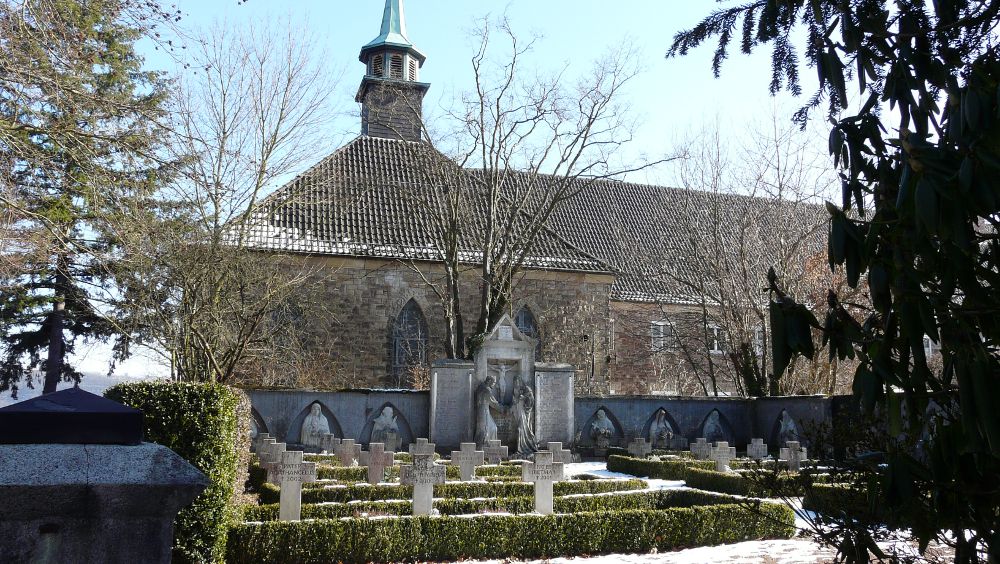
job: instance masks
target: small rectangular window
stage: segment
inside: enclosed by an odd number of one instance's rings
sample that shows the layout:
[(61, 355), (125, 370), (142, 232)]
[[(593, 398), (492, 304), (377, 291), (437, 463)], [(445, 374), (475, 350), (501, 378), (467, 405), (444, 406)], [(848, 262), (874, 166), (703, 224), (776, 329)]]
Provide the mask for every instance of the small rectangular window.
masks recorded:
[(718, 326), (714, 325), (710, 325), (707, 332), (708, 340), (707, 346), (711, 354), (721, 354), (725, 352), (726, 347), (724, 330)]
[(673, 326), (668, 320), (659, 320), (657, 321), (652, 321), (650, 327), (651, 343), (651, 347), (654, 352), (668, 350), (672, 347), (673, 333)]

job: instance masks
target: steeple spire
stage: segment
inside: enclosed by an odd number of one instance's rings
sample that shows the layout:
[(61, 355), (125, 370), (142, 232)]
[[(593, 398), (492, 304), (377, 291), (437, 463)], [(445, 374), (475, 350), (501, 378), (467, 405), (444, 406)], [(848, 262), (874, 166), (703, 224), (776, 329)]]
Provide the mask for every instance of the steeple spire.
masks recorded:
[(386, 0), (379, 36), (372, 40), (362, 48), (359, 58), (362, 62), (366, 62), (372, 51), (388, 47), (392, 47), (406, 51), (417, 59), (421, 66), (426, 58), (410, 41), (407, 36), (403, 0)]

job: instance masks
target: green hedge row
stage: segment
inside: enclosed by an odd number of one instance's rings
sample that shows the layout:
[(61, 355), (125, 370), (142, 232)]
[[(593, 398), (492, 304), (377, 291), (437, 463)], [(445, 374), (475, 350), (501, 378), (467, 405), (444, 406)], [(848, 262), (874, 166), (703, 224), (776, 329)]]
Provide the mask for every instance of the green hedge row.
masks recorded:
[(688, 468), (698, 468), (708, 470), (713, 470), (716, 464), (712, 461), (689, 459), (680, 460), (674, 459), (663, 460), (641, 459), (626, 456), (613, 455), (608, 457), (607, 469), (611, 471), (652, 478), (671, 480), (686, 480)]
[[(350, 483), (363, 482), (367, 480), (367, 467), (350, 467), (321, 465), (317, 470), (318, 478), (322, 480), (333, 480)], [(521, 468), (517, 466), (481, 466), (476, 469), (476, 475), (480, 478), (508, 478), (521, 479)], [(447, 465), (446, 470), (447, 479), (458, 480), (460, 476), (460, 470), (458, 466)], [(388, 468), (387, 475), (389, 479), (398, 479), (400, 466), (396, 465)]]
[(246, 468), (249, 449), (249, 429), (243, 429), (241, 423), (249, 420), (249, 403), (242, 392), (222, 385), (158, 382), (121, 384), (108, 389), (104, 394), (108, 398), (143, 411), (145, 440), (168, 447), (205, 474), (211, 482), (204, 492), (190, 505), (181, 510), (174, 521), (173, 562), (222, 562), (226, 544), (226, 536), (230, 522), (236, 518), (234, 494), (241, 490), (246, 477), (241, 475), (241, 469)]
[[(557, 513), (574, 513), (598, 511), (648, 509), (664, 509), (674, 507), (686, 507), (738, 503), (738, 499), (732, 496), (689, 489), (671, 489), (656, 491), (626, 492), (614, 495), (567, 497), (554, 497), (554, 508)], [(302, 506), (302, 519), (332, 519), (365, 515), (389, 515), (404, 516), (413, 513), (410, 501), (396, 500), (353, 503), (306, 504)], [(441, 515), (466, 515), (486, 512), (531, 513), (534, 509), (532, 497), (514, 497), (510, 498), (470, 499), (436, 499), (433, 506)], [(277, 503), (259, 506), (249, 506), (244, 509), (243, 521), (277, 521), (279, 508)]]
[[(412, 494), (412, 487), (400, 484), (355, 484), (342, 487), (302, 489), (302, 503), (310, 503), (345, 502), (358, 500), (371, 501), (394, 499), (409, 499)], [(469, 498), (521, 497), (533, 495), (533, 484), (518, 482), (449, 482), (434, 486), (434, 495), (438, 497)], [(629, 480), (591, 480), (558, 482), (554, 484), (554, 495), (563, 495), (638, 490), (647, 488), (647, 483), (639, 478)], [(262, 484), (260, 491), (260, 503), (278, 503), (280, 492), (279, 488), (272, 484)]]
[[(303, 457), (305, 461), (315, 462), (332, 466), (342, 466), (339, 459), (334, 454), (324, 454), (306, 453)], [(394, 454), (394, 461), (398, 464), (407, 464), (412, 463), (412, 456), (407, 452), (398, 452)], [(435, 452), (432, 459), (436, 460), (440, 460), (441, 456)]]
[(879, 517), (865, 491), (849, 484), (814, 484), (807, 489), (803, 501), (803, 508), (812, 511), (832, 516), (846, 516), (856, 519), (870, 521)]
[(529, 515), (487, 515), (472, 517), (403, 517), (391, 519), (361, 519), (252, 523), (237, 524), (230, 532), (227, 559), (230, 564), (263, 562), (304, 563), (480, 559), (507, 558), (539, 558), (610, 553), (635, 553), (728, 543), (761, 538), (788, 538), (794, 533), (794, 515), (789, 508), (779, 504), (759, 503), (753, 506), (732, 504), (685, 508), (591, 512), (545, 516)]

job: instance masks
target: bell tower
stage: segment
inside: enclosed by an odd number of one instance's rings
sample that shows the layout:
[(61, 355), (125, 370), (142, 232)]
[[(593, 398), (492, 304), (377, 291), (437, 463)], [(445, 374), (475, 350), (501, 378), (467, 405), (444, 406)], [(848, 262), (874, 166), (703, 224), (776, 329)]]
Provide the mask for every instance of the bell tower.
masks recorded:
[(426, 58), (407, 38), (403, 4), (403, 0), (386, 0), (380, 35), (361, 48), (359, 60), (366, 65), (366, 72), (355, 99), (362, 105), (362, 135), (384, 138), (417, 141), (422, 140), (422, 101), (430, 85), (419, 81), (419, 72)]

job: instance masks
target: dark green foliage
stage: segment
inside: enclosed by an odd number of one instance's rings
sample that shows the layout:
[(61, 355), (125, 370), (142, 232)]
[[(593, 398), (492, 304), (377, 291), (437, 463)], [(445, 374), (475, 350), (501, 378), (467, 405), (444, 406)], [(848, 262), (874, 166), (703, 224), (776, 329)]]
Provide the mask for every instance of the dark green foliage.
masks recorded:
[[(777, 276), (770, 276), (772, 349), (777, 378), (790, 358), (813, 349), (808, 329), (818, 327), (833, 357), (858, 359), (853, 389), (869, 414), (877, 406), (894, 420), (905, 405), (909, 424), (901, 440), (882, 440), (882, 456), (861, 459), (856, 470), (881, 483), (879, 504), (888, 514), (903, 513), (921, 517), (910, 530), (922, 549), (933, 539), (956, 548), (956, 562), (1000, 561), (1000, 367), (1000, 238), (1000, 65), (994, 32), (1000, 24), (1000, 2), (880, 0), (845, 2), (838, 0), (757, 0), (717, 10), (694, 28), (676, 34), (669, 55), (681, 55), (711, 38), (718, 37), (714, 69), (717, 74), (733, 34), (739, 35), (744, 53), (766, 45), (772, 49), (772, 91), (785, 88), (797, 93), (799, 52), (817, 73), (820, 89), (795, 117), (805, 123), (809, 109), (827, 100), (832, 127), (827, 145), (842, 182), (840, 205), (831, 204), (828, 255), (831, 268), (842, 269), (852, 288), (866, 283), (872, 307), (843, 302), (831, 291), (825, 321), (819, 328), (812, 314), (781, 289)], [(837, 523), (842, 556), (851, 561), (869, 561), (869, 551), (876, 555), (871, 524), (842, 519)], [(931, 394), (957, 388), (959, 400), (944, 407), (946, 426), (928, 416), (925, 406)], [(932, 373), (923, 344), (925, 336), (940, 345), (944, 370)], [(850, 81), (858, 86), (859, 106), (847, 107)], [(903, 401), (895, 405), (886, 398), (890, 389), (902, 390)], [(932, 440), (916, 443), (931, 426), (938, 428)], [(793, 37), (803, 38), (798, 50), (790, 42)]]
[[(322, 465), (318, 467), (318, 478), (322, 480), (334, 480), (351, 483), (367, 481), (367, 467), (346, 467)], [(517, 466), (481, 466), (476, 468), (476, 476), (480, 478), (491, 479), (497, 478), (502, 479), (520, 479), (521, 469)], [(448, 465), (446, 469), (447, 479), (458, 480), (460, 476), (460, 467)], [(401, 466), (395, 465), (386, 469), (386, 475), (388, 479), (398, 479)]]
[(166, 383), (119, 384), (104, 392), (107, 398), (143, 410), (145, 440), (168, 447), (208, 476), (212, 483), (192, 504), (180, 511), (175, 521), (175, 542), (173, 556), (175, 562), (217, 562), (222, 560), (228, 527), (235, 517), (234, 492), (242, 479), (238, 469), (248, 461), (240, 459), (249, 449), (249, 436), (241, 430), (241, 421), (248, 421), (249, 409), (244, 393), (222, 385)]
[(711, 461), (707, 461), (691, 459), (681, 460), (664, 460), (640, 459), (624, 456), (611, 455), (608, 459), (607, 467), (609, 471), (617, 472), (644, 477), (671, 480), (686, 480), (687, 473), (689, 468), (698, 468), (708, 470), (714, 469), (715, 463)]
[(536, 558), (620, 552), (630, 553), (723, 543), (760, 538), (789, 538), (794, 532), (794, 515), (787, 506), (766, 503), (703, 507), (589, 512), (571, 514), (507, 516), (485, 515), (472, 518), (451, 518), (406, 517), (386, 519), (321, 520), (304, 522), (272, 522), (236, 525), (230, 532), (227, 559), (229, 563), (272, 562), (298, 563), (424, 560), (455, 560), (463, 558)]

